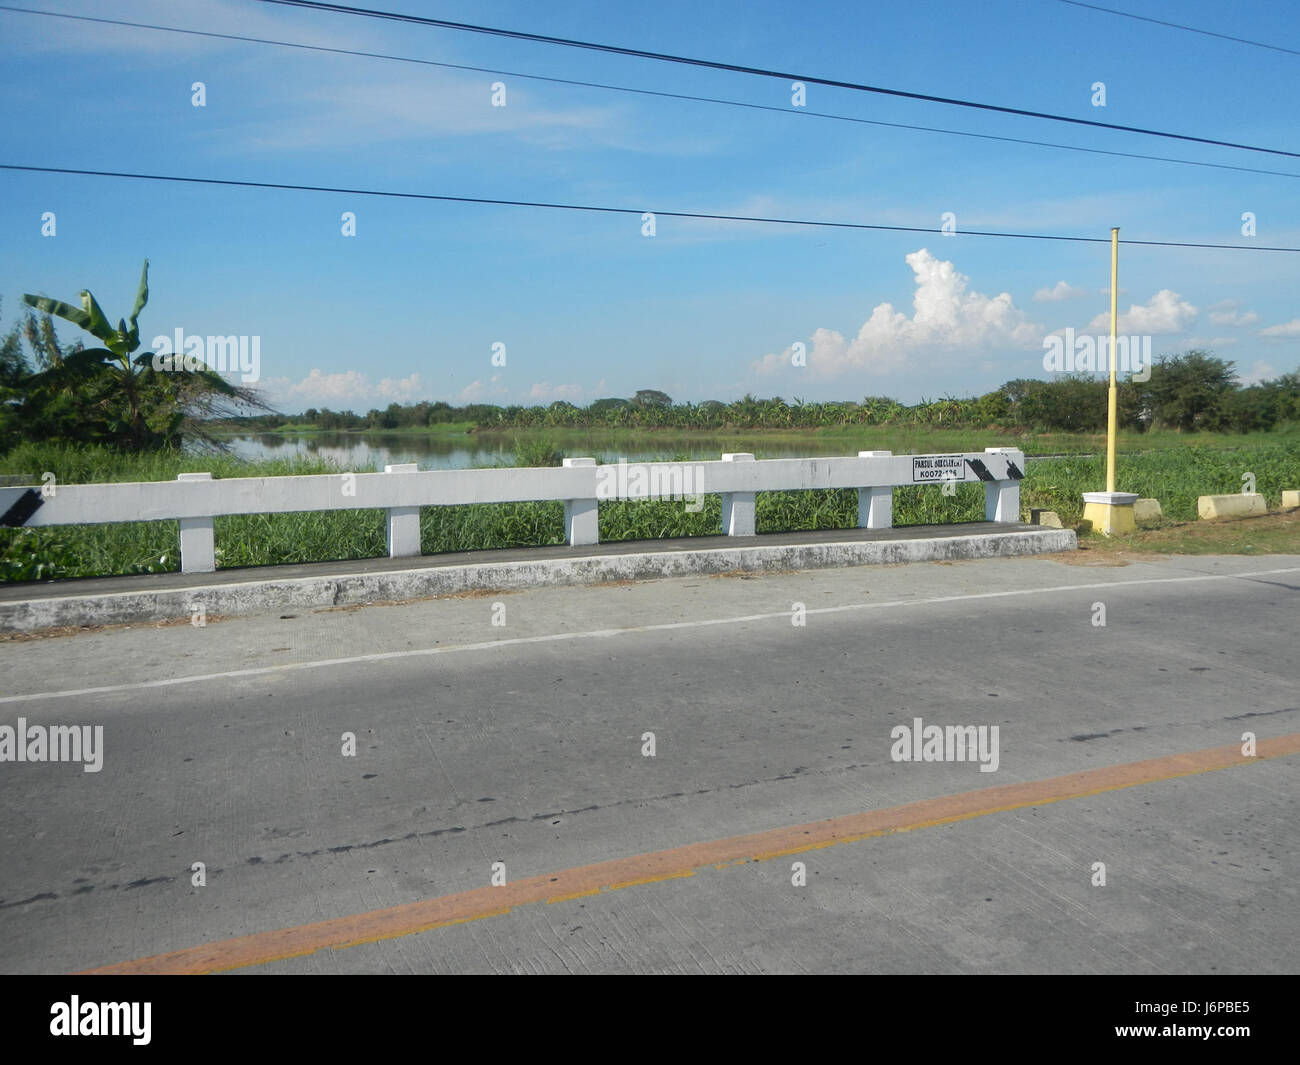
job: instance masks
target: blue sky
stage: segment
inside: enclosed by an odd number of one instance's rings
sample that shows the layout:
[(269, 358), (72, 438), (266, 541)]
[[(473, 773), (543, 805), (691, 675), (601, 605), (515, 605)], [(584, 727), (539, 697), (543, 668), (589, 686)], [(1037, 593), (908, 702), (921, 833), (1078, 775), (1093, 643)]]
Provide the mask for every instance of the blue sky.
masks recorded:
[[(789, 82), (238, 0), (127, 0), (113, 4), (32, 0), (31, 7), (769, 105), (780, 113), (550, 84), (513, 77), (0, 12), (2, 162), (622, 207), (939, 227), (945, 211), (955, 215), (958, 235), (885, 233), (658, 218), (651, 238), (635, 216), (0, 171), (0, 295), (5, 323), (15, 320), (24, 291), (70, 300), (88, 287), (114, 320), (129, 310), (143, 258), (151, 260), (151, 300), (141, 319), (141, 335), (240, 335), (260, 338), (260, 388), (280, 409), (384, 407), (391, 402), (579, 403), (656, 387), (678, 400), (735, 399), (746, 392), (811, 400), (978, 395), (1013, 377), (1043, 377), (1044, 336), (1060, 330), (1107, 332), (1109, 246), (962, 236), (962, 229), (991, 229), (1121, 238), (1300, 246), (1296, 178), (1122, 158), (816, 118), (792, 106)], [(1295, 100), (1300, 99), (1300, 58), (1042, 0), (884, 3), (685, 2), (439, 3), (388, 0), (389, 10), (706, 58), (1297, 151)], [(1151, 335), (1156, 353), (1207, 347), (1254, 381), (1300, 366), (1300, 254), (1128, 247), (1120, 254), (1120, 331)], [(805, 110), (1300, 174), (1299, 160), (808, 85)], [(1300, 49), (1300, 10), (1292, 3), (1117, 0), (1104, 6)], [(356, 212), (356, 236), (341, 235), (343, 211)], [(492, 107), (492, 82), (505, 83), (505, 107)], [(207, 106), (193, 107), (191, 85), (204, 82)], [(1106, 83), (1106, 107), (1092, 106), (1095, 81)], [(55, 213), (56, 235), (41, 236), (43, 213)], [(795, 343), (806, 346), (807, 366), (790, 365)], [(1256, 215), (1256, 236), (1241, 235), (1245, 211)], [(491, 364), (495, 343), (505, 344), (505, 367)]]

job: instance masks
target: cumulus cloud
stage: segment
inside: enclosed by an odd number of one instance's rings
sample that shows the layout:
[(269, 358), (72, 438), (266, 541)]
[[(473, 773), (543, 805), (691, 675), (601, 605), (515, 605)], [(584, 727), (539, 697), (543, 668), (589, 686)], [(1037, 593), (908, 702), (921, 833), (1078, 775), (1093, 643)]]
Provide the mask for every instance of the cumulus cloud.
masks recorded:
[(573, 402), (580, 398), (584, 395), (584, 390), (581, 386), (574, 384), (552, 385), (548, 382), (538, 382), (533, 385), (527, 395), (527, 399), (534, 403), (553, 402), (561, 400)]
[(1249, 371), (1238, 375), (1242, 384), (1247, 386), (1279, 377), (1280, 373), (1275, 367), (1268, 363), (1261, 361), (1255, 361)]
[(475, 380), (461, 390), (457, 397), (457, 402), (462, 405), (471, 403), (484, 402), (505, 396), (508, 390), (501, 384), (502, 374), (493, 374), (486, 383), (480, 380)]
[[(1154, 335), (1181, 333), (1195, 318), (1198, 310), (1171, 290), (1161, 289), (1145, 305), (1132, 303), (1128, 311), (1119, 315), (1118, 332), (1123, 334)], [(1110, 323), (1109, 312), (1104, 312), (1094, 317), (1084, 331), (1091, 333), (1108, 333)]]
[[(418, 371), (401, 378), (387, 377), (373, 383), (366, 374), (356, 370), (328, 373), (314, 368), (305, 378), (297, 382), (284, 378), (263, 381), (265, 392), (278, 400), (299, 402), (309, 406), (327, 406), (335, 408), (361, 408), (395, 402), (407, 404), (430, 398), (431, 391)], [(486, 379), (476, 379), (459, 391), (453, 403), (504, 402), (511, 394), (499, 372)], [(520, 400), (525, 403), (542, 404), (562, 400), (577, 402), (587, 393), (578, 384), (555, 384), (543, 381), (533, 384)]]
[(403, 379), (383, 378), (375, 388), (376, 398), (402, 402), (409, 402), (427, 393), (420, 374), (416, 372)]
[(1082, 297), (1089, 294), (1089, 290), (1084, 287), (1072, 286), (1063, 280), (1056, 283), (1052, 288), (1040, 288), (1034, 294), (1033, 299), (1038, 302), (1057, 302)]
[(1295, 337), (1300, 336), (1300, 317), (1289, 322), (1268, 327), (1258, 331), (1258, 335), (1266, 337)]
[[(916, 288), (910, 318), (887, 302), (878, 304), (852, 340), (835, 330), (823, 327), (813, 332), (807, 354), (808, 371), (819, 377), (834, 377), (853, 370), (883, 375), (914, 360), (916, 353), (958, 348), (966, 350), (997, 346), (1040, 347), (1043, 331), (1015, 307), (1008, 293), (991, 296), (968, 290), (969, 278), (957, 271), (951, 261), (940, 260), (923, 248), (905, 257), (913, 271)], [(791, 347), (779, 354), (770, 354), (752, 364), (753, 371), (768, 375), (791, 366)]]
[(423, 397), (427, 391), (420, 374), (415, 372), (404, 378), (385, 378), (373, 384), (365, 373), (354, 370), (332, 373), (325, 373), (314, 367), (306, 377), (298, 381), (285, 378), (277, 378), (264, 381), (262, 387), (272, 398), (287, 402), (301, 402), (309, 406), (324, 406), (346, 408), (377, 402), (411, 402)]
[(291, 396), (325, 402), (347, 399), (369, 398), (371, 389), (367, 376), (359, 371), (352, 370), (339, 373), (324, 374), (319, 368), (313, 368), (305, 379), (289, 386), (288, 391)]
[(1241, 313), (1235, 310), (1210, 311), (1209, 319), (1212, 324), (1219, 325), (1231, 325), (1244, 326), (1253, 324), (1259, 320), (1256, 312), (1252, 311)]

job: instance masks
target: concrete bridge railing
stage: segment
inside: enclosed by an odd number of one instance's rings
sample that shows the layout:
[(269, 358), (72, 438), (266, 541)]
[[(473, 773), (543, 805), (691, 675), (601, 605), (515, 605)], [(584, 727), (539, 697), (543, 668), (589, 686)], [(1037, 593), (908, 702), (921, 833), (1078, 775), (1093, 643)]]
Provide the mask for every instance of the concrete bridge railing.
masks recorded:
[(755, 493), (765, 490), (858, 489), (858, 527), (880, 529), (892, 527), (892, 494), (895, 486), (983, 481), (986, 489), (986, 520), (1012, 523), (1020, 521), (1019, 483), (1025, 466), (1024, 453), (1012, 448), (988, 448), (984, 452), (937, 455), (895, 455), (887, 451), (862, 451), (855, 457), (755, 460), (751, 453), (724, 454), (721, 461), (596, 464), (592, 458), (565, 458), (563, 467), (419, 471), (415, 464), (388, 465), (385, 472), (251, 478), (212, 479), (210, 473), (182, 473), (176, 481), (0, 488), (0, 525), (32, 527), (160, 520), (179, 520), (181, 569), (189, 574), (215, 571), (214, 517), (223, 515), (302, 512), (345, 509), (386, 509), (389, 556), (420, 556), (419, 509), (424, 506), (535, 501), (564, 501), (566, 540), (572, 547), (598, 544), (598, 510), (601, 499), (696, 498), (708, 494), (721, 494), (723, 532), (734, 537), (755, 535)]

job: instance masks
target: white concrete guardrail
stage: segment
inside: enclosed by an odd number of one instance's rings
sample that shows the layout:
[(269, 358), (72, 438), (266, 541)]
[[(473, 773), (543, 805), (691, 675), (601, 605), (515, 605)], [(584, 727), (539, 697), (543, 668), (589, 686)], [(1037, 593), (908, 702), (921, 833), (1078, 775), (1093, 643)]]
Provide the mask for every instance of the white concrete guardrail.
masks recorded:
[(565, 458), (563, 467), (418, 471), (416, 464), (388, 465), (383, 473), (368, 473), (215, 479), (208, 473), (182, 473), (176, 481), (0, 488), (0, 525), (32, 527), (178, 519), (182, 573), (215, 572), (214, 516), (348, 509), (387, 509), (388, 550), (391, 557), (420, 556), (419, 507), (529, 501), (564, 501), (566, 540), (572, 547), (598, 544), (598, 508), (600, 499), (686, 498), (708, 494), (722, 495), (722, 532), (734, 536), (755, 535), (755, 492), (763, 491), (857, 488), (859, 528), (883, 529), (892, 527), (892, 493), (894, 486), (982, 481), (986, 486), (986, 521), (1014, 523), (1020, 520), (1019, 484), (1026, 463), (1022, 452), (1012, 448), (988, 448), (982, 453), (896, 456), (887, 451), (862, 451), (855, 457), (755, 460), (751, 453), (724, 454), (721, 461), (596, 464), (594, 458)]

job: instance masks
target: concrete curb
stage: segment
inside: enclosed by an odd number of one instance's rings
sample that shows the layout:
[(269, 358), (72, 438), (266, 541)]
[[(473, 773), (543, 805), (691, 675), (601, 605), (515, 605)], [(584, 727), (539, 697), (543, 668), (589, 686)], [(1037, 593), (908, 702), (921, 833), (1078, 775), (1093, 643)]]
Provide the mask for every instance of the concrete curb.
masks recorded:
[(1137, 523), (1163, 520), (1162, 508), (1158, 499), (1150, 498), (1139, 498), (1134, 505), (1134, 518)]
[(512, 590), (547, 585), (574, 585), (744, 571), (755, 572), (1022, 556), (1077, 549), (1074, 530), (1046, 529), (959, 536), (773, 545), (494, 562), (471, 565), (433, 565), (394, 571), (258, 580), (165, 589), (25, 599), (0, 603), (0, 632), (29, 632), (55, 627), (165, 621), (190, 616), (198, 603), (208, 615), (238, 615), (285, 608), (310, 608), (418, 598), (475, 591)]
[(1236, 493), (1220, 495), (1205, 495), (1198, 497), (1198, 515), (1201, 520), (1213, 520), (1267, 515), (1268, 510), (1265, 498), (1261, 493)]

